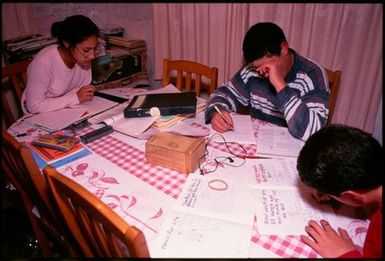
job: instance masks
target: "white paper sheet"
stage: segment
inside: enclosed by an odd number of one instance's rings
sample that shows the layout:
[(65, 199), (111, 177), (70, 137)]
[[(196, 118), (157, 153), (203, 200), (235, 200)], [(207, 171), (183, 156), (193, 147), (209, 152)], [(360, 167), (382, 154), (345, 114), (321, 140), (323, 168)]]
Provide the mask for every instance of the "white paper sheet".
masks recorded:
[(297, 235), (306, 234), (304, 229), (310, 220), (314, 220), (318, 221), (322, 219), (328, 220), (333, 227), (342, 227), (347, 229), (354, 224), (357, 219), (342, 213), (339, 205), (319, 203), (312, 197), (310, 188), (303, 184), (300, 180), (296, 167), (296, 160), (289, 158), (287, 159), (262, 159), (250, 161), (253, 167), (252, 175), (255, 179), (251, 184), (253, 188), (253, 193), (256, 210), (257, 222), (258, 230), (261, 235)]
[(29, 124), (33, 125), (39, 128), (47, 129), (51, 131), (60, 130), (81, 119), (83, 115), (88, 111), (84, 108), (64, 108), (64, 109), (48, 112), (37, 114), (27, 118), (24, 121)]
[(85, 116), (90, 117), (94, 115), (104, 111), (118, 105), (118, 103), (95, 95), (91, 101), (86, 102), (76, 105), (70, 107), (73, 108), (86, 109), (87, 113)]
[[(230, 113), (233, 120), (234, 126), (234, 131), (228, 131), (220, 134), (225, 138), (226, 142), (235, 142), (243, 144), (255, 144), (256, 142), (254, 135), (251, 119), (250, 115), (243, 115), (234, 113)], [(219, 133), (212, 129), (211, 125), (207, 125), (212, 131), (212, 133)], [(219, 140), (218, 140), (218, 142), (224, 142)]]
[(265, 126), (261, 125), (259, 129), (256, 142), (257, 142), (257, 155), (261, 156), (276, 157), (297, 157), (301, 149), (304, 144), (304, 142), (300, 140), (293, 137), (287, 128), (277, 126), (267, 125)]
[(196, 174), (190, 174), (174, 207), (163, 226), (158, 236), (154, 257), (247, 257), (249, 248), (253, 222), (254, 212), (250, 205), (253, 201), (250, 188), (247, 184), (235, 183), (225, 179), (219, 178), (214, 175), (210, 176), (203, 176)]

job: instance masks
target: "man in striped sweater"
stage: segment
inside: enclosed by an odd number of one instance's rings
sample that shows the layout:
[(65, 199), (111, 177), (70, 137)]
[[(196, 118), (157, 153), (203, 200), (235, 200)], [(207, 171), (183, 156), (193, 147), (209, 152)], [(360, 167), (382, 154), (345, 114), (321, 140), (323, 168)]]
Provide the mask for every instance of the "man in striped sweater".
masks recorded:
[[(235, 112), (244, 107), (249, 107), (251, 117), (266, 121), (275, 125), (287, 127), (293, 136), (304, 141), (314, 133), (326, 125), (329, 111), (329, 91), (327, 75), (323, 67), (311, 60), (300, 55), (289, 47), (282, 29), (274, 23), (267, 22), (256, 24), (249, 29), (243, 41), (243, 54), (247, 65), (235, 74), (232, 79), (220, 87), (211, 95), (205, 112), (206, 124), (211, 122), (213, 129), (219, 132), (231, 131), (233, 122), (229, 112)], [(215, 106), (221, 111), (222, 115), (217, 112)]]

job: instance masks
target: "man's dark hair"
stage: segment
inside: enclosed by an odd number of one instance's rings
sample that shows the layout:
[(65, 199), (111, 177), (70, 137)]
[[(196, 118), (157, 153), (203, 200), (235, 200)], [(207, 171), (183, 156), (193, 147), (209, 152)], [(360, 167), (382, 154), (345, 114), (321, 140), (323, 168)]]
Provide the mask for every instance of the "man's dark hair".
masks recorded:
[(374, 189), (383, 183), (383, 177), (384, 171), (383, 167), (382, 148), (378, 141), (369, 134), (359, 129), (339, 124), (332, 124), (321, 129), (315, 133), (308, 139), (300, 152), (297, 163), (297, 169), (302, 182), (316, 189), (320, 192), (338, 196), (343, 192), (349, 190), (363, 190)]
[(74, 15), (68, 17), (64, 20), (53, 23), (51, 27), (51, 35), (57, 38), (60, 45), (63, 46), (65, 41), (69, 42), (70, 47), (74, 47), (77, 44), (85, 40), (89, 37), (93, 35), (99, 37), (99, 29), (93, 21), (87, 17), (82, 15)]
[(243, 52), (244, 58), (247, 63), (250, 63), (267, 55), (280, 55), (281, 45), (282, 42), (286, 42), (286, 38), (281, 28), (277, 25), (273, 23), (269, 22), (265, 22), (261, 23), (258, 23), (254, 25), (249, 29), (244, 38), (243, 45)]

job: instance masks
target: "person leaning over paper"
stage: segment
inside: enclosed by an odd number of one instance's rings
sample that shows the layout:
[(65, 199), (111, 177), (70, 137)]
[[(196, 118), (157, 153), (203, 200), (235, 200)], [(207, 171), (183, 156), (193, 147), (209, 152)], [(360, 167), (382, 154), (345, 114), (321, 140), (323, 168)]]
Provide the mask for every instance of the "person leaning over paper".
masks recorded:
[[(250, 106), (250, 116), (277, 125), (287, 127), (292, 135), (299, 139), (305, 140), (312, 134), (326, 125), (329, 109), (328, 80), (324, 68), (307, 58), (299, 55), (296, 51), (290, 48), (282, 29), (274, 23), (266, 22), (253, 25), (246, 34), (243, 41), (243, 55), (247, 64), (234, 75), (232, 79), (220, 87), (210, 96), (205, 115), (206, 124), (210, 123), (215, 131), (222, 132), (231, 130), (232, 119), (229, 112), (235, 112), (244, 107)], [(219, 108), (230, 126), (215, 109), (215, 105)]]
[(95, 51), (98, 43), (99, 31), (98, 27), (87, 17), (80, 15), (75, 15), (66, 18), (65, 20), (53, 23), (51, 30), (52, 36), (57, 38), (59, 45), (56, 44), (46, 47), (37, 53), (27, 70), (28, 82), (21, 101), (24, 113), (39, 113), (57, 110), (68, 106), (77, 104), (92, 100), (94, 91), (94, 86), (90, 85), (92, 78), (91, 63), (95, 56)]
[(333, 199), (348, 205), (364, 207), (370, 209), (370, 222), (363, 248), (363, 255), (358, 251), (349, 236), (346, 230), (339, 228), (335, 231), (325, 219), (318, 222), (311, 219), (305, 229), (309, 236), (302, 235), (301, 240), (315, 250), (323, 257), (330, 258), (342, 257), (347, 258), (382, 258), (382, 188), (384, 168), (382, 147), (371, 135), (359, 129), (341, 125), (329, 125), (312, 135), (306, 142), (300, 153), (297, 163), (297, 169), (302, 182), (313, 188), (313, 195), (318, 201)]

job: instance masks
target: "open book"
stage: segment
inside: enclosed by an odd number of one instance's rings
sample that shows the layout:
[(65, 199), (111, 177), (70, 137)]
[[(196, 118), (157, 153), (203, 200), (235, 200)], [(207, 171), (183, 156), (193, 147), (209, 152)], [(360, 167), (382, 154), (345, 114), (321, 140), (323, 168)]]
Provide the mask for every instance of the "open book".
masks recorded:
[(91, 124), (103, 123), (112, 126), (114, 130), (130, 136), (136, 137), (141, 134), (151, 126), (159, 117), (149, 117), (129, 118), (125, 118), (123, 111), (127, 104), (128, 103), (123, 103), (107, 111), (93, 117), (88, 120)]
[[(341, 205), (337, 202), (319, 203), (311, 196), (310, 188), (301, 183), (296, 167), (296, 159), (261, 159), (253, 161), (251, 174), (255, 180), (250, 183), (253, 188), (253, 194), (256, 210), (258, 232), (262, 235), (295, 235), (306, 234), (305, 227), (311, 219), (318, 221), (325, 218), (334, 228), (341, 227), (347, 229), (358, 218), (353, 218), (353, 208), (349, 207), (345, 205)], [(351, 210), (350, 214), (340, 214), (347, 210)]]
[(38, 128), (46, 130), (50, 132), (60, 130), (72, 124), (92, 116), (109, 109), (117, 105), (118, 103), (99, 97), (95, 96), (92, 101), (87, 102), (77, 105), (73, 106), (70, 108), (64, 108), (59, 110), (31, 115), (30, 117), (26, 117), (23, 121)]

